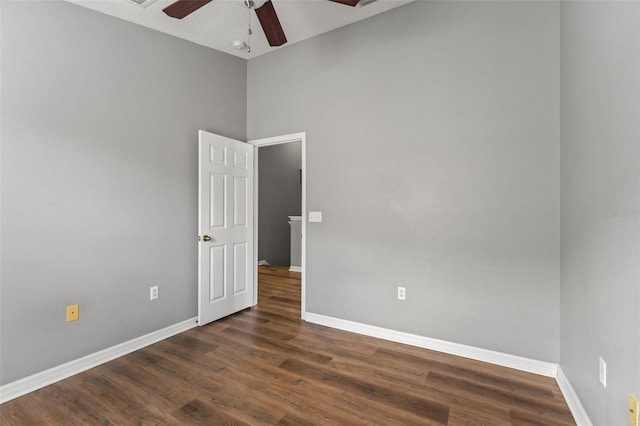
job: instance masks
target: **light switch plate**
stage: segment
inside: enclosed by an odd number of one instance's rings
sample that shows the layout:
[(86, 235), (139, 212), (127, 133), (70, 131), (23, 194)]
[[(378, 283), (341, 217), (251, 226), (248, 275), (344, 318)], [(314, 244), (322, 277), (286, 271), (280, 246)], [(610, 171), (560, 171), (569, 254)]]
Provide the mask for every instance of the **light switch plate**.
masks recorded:
[(309, 214), (309, 222), (322, 222), (322, 212), (320, 211), (310, 211)]

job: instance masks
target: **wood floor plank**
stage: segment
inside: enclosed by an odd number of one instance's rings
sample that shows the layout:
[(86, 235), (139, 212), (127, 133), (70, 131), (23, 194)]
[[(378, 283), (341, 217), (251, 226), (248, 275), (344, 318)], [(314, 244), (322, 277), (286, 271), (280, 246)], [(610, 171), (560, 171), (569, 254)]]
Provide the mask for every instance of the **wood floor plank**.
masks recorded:
[(258, 347), (268, 349), (281, 351), (291, 356), (296, 356), (305, 359), (311, 359), (315, 362), (322, 363), (327, 363), (331, 360), (331, 356), (298, 347), (287, 342), (276, 340), (272, 340), (264, 337), (259, 334), (243, 330), (234, 327), (230, 327), (220, 332), (223, 334), (236, 339), (244, 341)]
[[(352, 416), (359, 414), (346, 409), (343, 405), (342, 400), (344, 392), (311, 385), (295, 375), (283, 372), (276, 367), (264, 364), (254, 365), (245, 364), (244, 369), (225, 368), (221, 374), (232, 382), (247, 382), (257, 375), (268, 380), (269, 386), (255, 387), (253, 397), (269, 407), (276, 407), (284, 409), (288, 412), (302, 412), (316, 419), (322, 419), (323, 424), (364, 424), (368, 423)], [(212, 357), (219, 355), (218, 363), (225, 365), (235, 358), (228, 357), (223, 348), (208, 354)], [(322, 404), (308, 404), (314, 400), (322, 400)]]
[(512, 426), (565, 426), (568, 424), (575, 424), (572, 419), (568, 419), (561, 416), (556, 417), (544, 416), (544, 417), (533, 415), (525, 410), (511, 409), (510, 412), (510, 417)]
[(300, 274), (275, 266), (260, 266), (258, 275), (259, 285), (258, 305), (210, 324), (195, 328), (1, 405), (0, 424), (5, 425), (286, 425), (390, 425), (507, 426), (530, 425), (566, 426), (575, 424), (559, 389), (553, 379), (490, 364), (308, 323), (300, 320)]
[[(312, 382), (292, 373), (287, 372), (273, 365), (247, 360), (243, 369), (226, 369), (224, 373), (238, 381), (245, 382), (251, 377), (259, 376), (268, 379), (270, 385), (259, 389), (270, 397), (271, 404), (282, 405), (296, 413), (300, 412), (317, 419), (322, 419), (322, 424), (352, 425), (359, 424), (367, 425), (376, 424), (425, 424), (422, 420), (411, 413), (393, 413), (383, 407), (371, 404), (369, 400), (357, 397), (340, 388), (331, 386), (325, 383)], [(207, 355), (214, 356), (220, 353), (222, 361), (236, 359), (235, 354), (226, 347), (220, 347)], [(314, 400), (314, 404), (309, 403)]]
[(69, 384), (86, 400), (91, 402), (91, 407), (115, 425), (126, 424), (150, 425), (157, 424), (177, 425), (177, 422), (171, 420), (160, 408), (145, 401), (128, 392), (110, 377), (98, 373), (98, 370), (89, 371), (70, 378)]
[(322, 382), (329, 383), (333, 386), (358, 395), (364, 395), (371, 398), (373, 403), (387, 405), (391, 408), (418, 414), (428, 420), (444, 425), (448, 422), (449, 407), (420, 397), (416, 395), (409, 395), (393, 391), (383, 385), (362, 379), (357, 379), (329, 371), (318, 366), (292, 359), (288, 359), (281, 364), (279, 368)]
[(451, 407), (451, 410), (458, 408), (454, 416), (449, 418), (449, 424), (458, 424), (467, 421), (471, 424), (481, 423), (499, 425), (509, 421), (509, 412), (507, 408), (487, 403), (483, 400), (479, 401), (466, 397), (459, 392), (453, 393), (434, 388), (424, 383), (424, 377), (422, 381), (408, 380), (406, 376), (398, 376), (398, 370), (374, 364), (368, 364), (352, 359), (344, 359), (335, 358), (328, 364), (329, 368), (335, 369), (343, 374), (358, 377), (370, 377), (378, 383), (384, 383), (386, 387), (401, 394), (410, 395), (420, 395), (434, 402), (438, 402)]
[(113, 424), (88, 400), (82, 397), (68, 382), (64, 381), (46, 387), (30, 394), (30, 398), (20, 398), (13, 404), (6, 403), (0, 406), (0, 423), (4, 426), (79, 424), (88, 425), (109, 425)]
[(565, 404), (552, 400), (543, 400), (533, 396), (528, 397), (511, 393), (485, 385), (476, 383), (453, 376), (435, 372), (430, 372), (426, 383), (431, 385), (436, 389), (448, 390), (450, 394), (451, 392), (479, 402), (485, 404), (491, 404), (499, 407), (506, 408), (514, 407), (527, 413), (530, 418), (551, 422), (551, 421), (567, 425), (575, 424), (572, 417)]
[(170, 386), (158, 386), (157, 384), (165, 381), (165, 378), (156, 371), (146, 368), (140, 368), (122, 359), (118, 359), (104, 365), (108, 371), (108, 375), (116, 383), (127, 391), (150, 404), (154, 405), (164, 412), (173, 412), (194, 398), (189, 387), (176, 385)]
[[(215, 413), (248, 424), (276, 424), (285, 413), (274, 414), (271, 407), (256, 404), (254, 398), (256, 390), (245, 383), (227, 379), (224, 373), (226, 366), (219, 364), (212, 365), (211, 371), (207, 376), (203, 375), (199, 367), (193, 367), (189, 364), (182, 361), (168, 358), (150, 368), (156, 368), (161, 370), (167, 375), (171, 375), (172, 381), (176, 382), (181, 386), (189, 386), (198, 401), (208, 404), (213, 404), (216, 408)], [(174, 417), (178, 414), (174, 413)]]
[(501, 367), (503, 370), (502, 374), (497, 374), (488, 370), (481, 370), (472, 366), (466, 359), (458, 357), (449, 356), (449, 361), (455, 361), (455, 363), (435, 360), (430, 357), (419, 357), (414, 355), (381, 348), (376, 352), (374, 357), (383, 363), (387, 363), (393, 361), (394, 363), (403, 362), (409, 365), (422, 365), (430, 371), (442, 373), (462, 379), (471, 381), (475, 383), (497, 388), (510, 393), (519, 394), (552, 400), (557, 400), (549, 386), (544, 386), (534, 383), (528, 383), (522, 380), (514, 379), (510, 377), (505, 377), (505, 374), (511, 374), (512, 370)]
[(510, 415), (508, 410), (490, 406), (485, 406), (479, 407), (475, 406), (471, 409), (460, 406), (455, 406), (450, 409), (448, 426), (511, 426), (512, 424)]
[(207, 401), (200, 399), (195, 399), (171, 414), (180, 424), (199, 425), (236, 425), (240, 426), (245, 425), (251, 425), (222, 412), (215, 405)]

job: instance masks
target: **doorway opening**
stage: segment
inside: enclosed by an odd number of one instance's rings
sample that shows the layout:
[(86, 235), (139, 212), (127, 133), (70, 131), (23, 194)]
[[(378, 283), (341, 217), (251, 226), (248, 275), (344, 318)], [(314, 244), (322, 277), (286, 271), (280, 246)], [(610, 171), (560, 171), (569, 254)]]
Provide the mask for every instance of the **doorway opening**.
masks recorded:
[[(289, 270), (301, 273), (300, 288), (300, 306), (301, 318), (305, 319), (305, 282), (306, 248), (306, 135), (305, 132), (249, 141), (255, 147), (254, 158), (254, 253), (255, 281), (254, 304), (258, 303), (259, 282), (258, 263), (263, 260), (276, 265), (284, 263)], [(261, 177), (261, 164), (267, 165), (260, 160), (261, 154), (269, 163), (269, 171), (263, 168), (264, 176), (272, 181), (266, 183)], [(300, 244), (296, 246), (297, 234), (300, 239)], [(266, 186), (261, 192), (261, 185)], [(298, 195), (294, 194), (299, 187)]]

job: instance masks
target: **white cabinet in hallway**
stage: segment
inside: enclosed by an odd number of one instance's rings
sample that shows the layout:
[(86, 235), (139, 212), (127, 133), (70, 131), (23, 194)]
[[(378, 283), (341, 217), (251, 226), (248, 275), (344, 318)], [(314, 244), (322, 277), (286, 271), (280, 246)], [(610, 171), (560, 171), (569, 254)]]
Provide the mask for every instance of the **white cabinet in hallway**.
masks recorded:
[(302, 231), (302, 227), (301, 216), (288, 216), (289, 220), (290, 228), (290, 236), (291, 240), (290, 245), (290, 266), (289, 270), (294, 271), (301, 272)]

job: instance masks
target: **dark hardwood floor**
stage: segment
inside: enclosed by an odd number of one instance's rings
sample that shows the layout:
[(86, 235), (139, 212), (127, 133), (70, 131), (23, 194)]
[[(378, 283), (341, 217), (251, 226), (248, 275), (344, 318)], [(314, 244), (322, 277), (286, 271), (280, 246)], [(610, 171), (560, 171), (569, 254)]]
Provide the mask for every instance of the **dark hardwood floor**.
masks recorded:
[(191, 424), (214, 425), (248, 424), (313, 425), (575, 425), (570, 412), (553, 379), (444, 354), (358, 335), (300, 321), (300, 275), (279, 267), (259, 267), (259, 305), (206, 326), (196, 328), (4, 404), (0, 408), (0, 425), (186, 425)]

